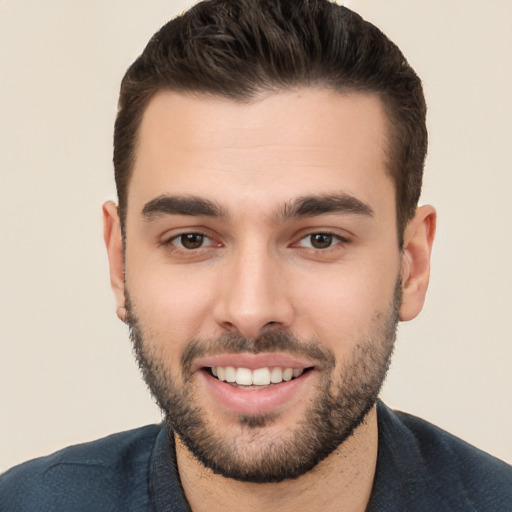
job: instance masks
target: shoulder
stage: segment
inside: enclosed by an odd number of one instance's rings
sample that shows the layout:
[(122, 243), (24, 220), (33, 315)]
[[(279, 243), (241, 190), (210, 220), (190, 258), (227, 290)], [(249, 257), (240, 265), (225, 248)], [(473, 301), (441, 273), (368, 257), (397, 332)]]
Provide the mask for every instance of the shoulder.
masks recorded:
[(32, 460), (16, 466), (0, 476), (0, 508), (1, 512), (49, 511), (94, 510), (98, 512), (119, 507), (120, 500), (145, 492), (149, 462), (155, 440), (162, 427), (157, 425), (148, 426), (116, 434), (91, 442), (68, 447), (51, 455)]
[(476, 488), (486, 482), (490, 485), (489, 489), (501, 486), (512, 492), (512, 467), (504, 462), (434, 425), (422, 419), (403, 412), (395, 412), (395, 417), (409, 430), (417, 444), (422, 459), (432, 473), (440, 475), (444, 478), (449, 474), (458, 476), (462, 482), (472, 488)]
[(432, 505), (436, 505), (438, 510), (473, 510), (500, 511), (512, 507), (512, 467), (504, 462), (486, 453), (426, 421), (406, 413), (393, 411), (380, 402), (378, 407), (379, 427), (379, 464), (385, 467), (386, 476), (380, 471), (380, 480), (387, 480), (386, 487), (390, 485), (397, 497), (401, 499), (404, 494), (409, 498), (425, 504), (424, 510), (433, 510)]

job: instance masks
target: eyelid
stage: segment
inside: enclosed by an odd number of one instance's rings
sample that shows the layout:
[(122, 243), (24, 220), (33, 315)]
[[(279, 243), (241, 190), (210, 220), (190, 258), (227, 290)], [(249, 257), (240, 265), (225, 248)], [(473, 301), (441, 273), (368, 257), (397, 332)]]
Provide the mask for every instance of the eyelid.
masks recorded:
[[(220, 246), (221, 244), (215, 240), (215, 237), (210, 234), (205, 230), (200, 228), (186, 228), (178, 231), (175, 231), (171, 234), (164, 235), (159, 243), (159, 245), (165, 248), (172, 248), (177, 251), (190, 252), (198, 251), (213, 246)], [(200, 235), (211, 242), (196, 249), (188, 249), (184, 247), (180, 244), (174, 243), (178, 240), (183, 236), (188, 234)]]
[[(211, 233), (210, 230), (199, 227), (189, 227), (174, 230), (170, 233), (164, 234), (158, 244), (164, 247), (170, 247), (177, 251), (181, 251), (189, 253), (212, 247), (220, 247), (224, 245), (223, 242), (219, 241), (219, 237)], [(352, 241), (352, 234), (345, 232), (341, 233), (336, 229), (328, 228), (324, 229), (315, 227), (302, 230), (294, 237), (295, 241), (290, 244), (290, 247), (296, 247), (325, 252), (338, 246), (344, 246)], [(331, 236), (334, 239), (332, 245), (323, 249), (312, 247), (302, 246), (302, 242), (312, 236), (318, 234)], [(209, 242), (195, 249), (188, 249), (176, 242), (181, 237), (188, 234), (195, 234), (203, 237)]]
[[(179, 248), (188, 251), (203, 249), (212, 245), (213, 245), (213, 240), (208, 236), (201, 233), (196, 232), (190, 233), (183, 233), (174, 237), (170, 239), (169, 243), (173, 243), (179, 241)], [(199, 247), (192, 249), (187, 248), (183, 246), (182, 238), (188, 235), (196, 235), (202, 237), (201, 244)]]
[[(329, 249), (338, 245), (344, 245), (350, 243), (352, 240), (352, 235), (346, 232), (340, 233), (340, 231), (335, 229), (329, 228), (324, 229), (315, 227), (310, 229), (304, 230), (297, 234), (295, 238), (296, 241), (290, 245), (298, 247), (297, 246), (301, 247), (300, 243), (304, 240), (309, 238), (314, 235), (325, 235), (333, 237), (336, 241), (327, 249), (322, 249), (325, 251)], [(311, 248), (317, 250), (323, 250), (321, 249)]]
[[(315, 250), (320, 251), (327, 251), (336, 247), (336, 246), (343, 245), (349, 241), (345, 238), (344, 238), (337, 234), (329, 232), (322, 231), (320, 232), (313, 232), (306, 235), (299, 239), (295, 245), (303, 248)], [(313, 246), (311, 242), (307, 245), (303, 245), (302, 241), (303, 242), (312, 239), (310, 238), (316, 235), (323, 235), (327, 236), (332, 237), (332, 243), (328, 247), (322, 248), (318, 248)]]

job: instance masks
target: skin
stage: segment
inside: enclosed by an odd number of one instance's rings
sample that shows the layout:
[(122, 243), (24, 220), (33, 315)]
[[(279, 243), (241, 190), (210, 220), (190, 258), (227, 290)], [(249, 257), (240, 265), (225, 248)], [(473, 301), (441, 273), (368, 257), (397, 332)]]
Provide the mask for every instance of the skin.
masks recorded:
[[(386, 170), (386, 117), (377, 96), (359, 93), (343, 95), (326, 89), (309, 88), (262, 95), (246, 104), (220, 98), (189, 96), (169, 91), (159, 93), (150, 101), (142, 121), (133, 175), (129, 186), (126, 225), (126, 252), (124, 262), (117, 206), (111, 202), (104, 204), (104, 235), (110, 263), (111, 280), (120, 316), (123, 320), (126, 286), (141, 324), (148, 333), (148, 348), (162, 360), (174, 375), (180, 376), (179, 360), (187, 344), (195, 337), (213, 339), (230, 331), (252, 339), (268, 329), (284, 329), (303, 339), (316, 339), (336, 356), (336, 367), (351, 363), (357, 343), (388, 313), (398, 275), (402, 280), (401, 320), (411, 320), (421, 311), (428, 283), (430, 254), (435, 228), (435, 210), (429, 206), (420, 207), (406, 228), (404, 250), (400, 251), (397, 242), (394, 185)], [(177, 438), (177, 460), (184, 489), (193, 510), (246, 510), (338, 509), (341, 502), (347, 511), (364, 511), (369, 498), (376, 464), (377, 442), (376, 412), (374, 407), (356, 433), (311, 471), (294, 480), (270, 484), (250, 484), (227, 479), (203, 467)], [(266, 439), (289, 435), (304, 416), (309, 398), (313, 397), (320, 378), (313, 371), (301, 388), (275, 410), (278, 420), (265, 427), (265, 435), (244, 444), (254, 434), (241, 426), (237, 413), (218, 403), (199, 371), (191, 380), (197, 401), (214, 431), (239, 438), (249, 458)], [(337, 211), (302, 217), (285, 217), (283, 206), (306, 196), (323, 197), (334, 194), (349, 196), (368, 207), (370, 213)], [(144, 206), (163, 195), (196, 196), (213, 202), (221, 208), (222, 216), (170, 214), (143, 215)], [(207, 236), (205, 246), (190, 251), (180, 246), (180, 234), (199, 232)], [(311, 246), (311, 234), (333, 233), (333, 245), (320, 249)]]

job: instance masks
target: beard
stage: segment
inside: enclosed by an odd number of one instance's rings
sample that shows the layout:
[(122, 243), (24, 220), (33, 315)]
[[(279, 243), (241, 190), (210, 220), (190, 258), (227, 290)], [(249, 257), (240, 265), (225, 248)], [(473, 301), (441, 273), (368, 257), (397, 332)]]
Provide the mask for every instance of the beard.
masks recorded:
[[(190, 452), (206, 467), (218, 474), (238, 481), (260, 483), (279, 482), (301, 476), (312, 469), (344, 443), (364, 421), (366, 416), (374, 406), (388, 370), (395, 341), (401, 300), (401, 282), (398, 278), (393, 299), (386, 312), (370, 320), (369, 332), (360, 339), (343, 363), (337, 367), (334, 353), (315, 340), (302, 340), (285, 331), (269, 330), (257, 338), (249, 339), (236, 334), (227, 334), (211, 340), (194, 339), (189, 342), (180, 357), (181, 375), (172, 373), (169, 362), (159, 353), (149, 331), (144, 330), (126, 291), (127, 321), (135, 354), (145, 382), (163, 413), (169, 436), (177, 435)], [(234, 434), (214, 426), (197, 400), (197, 379), (193, 378), (191, 368), (194, 360), (207, 354), (283, 352), (296, 356), (304, 356), (313, 361), (320, 382), (312, 398), (307, 404), (302, 418), (293, 428), (276, 436), (271, 433), (272, 426), (279, 423), (279, 413), (251, 414), (238, 414), (239, 434)]]

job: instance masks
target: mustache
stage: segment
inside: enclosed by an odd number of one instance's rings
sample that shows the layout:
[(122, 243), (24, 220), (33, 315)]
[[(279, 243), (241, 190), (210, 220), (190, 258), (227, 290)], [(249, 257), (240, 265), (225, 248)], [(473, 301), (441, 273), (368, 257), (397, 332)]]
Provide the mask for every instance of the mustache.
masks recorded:
[(184, 375), (189, 375), (194, 360), (207, 356), (213, 356), (223, 354), (236, 354), (247, 353), (256, 354), (261, 353), (282, 352), (297, 356), (301, 356), (314, 361), (318, 370), (331, 370), (335, 365), (335, 357), (333, 352), (316, 341), (303, 341), (287, 331), (268, 331), (255, 338), (248, 338), (236, 333), (226, 333), (214, 339), (207, 340), (196, 338), (190, 341), (181, 356), (181, 365)]

